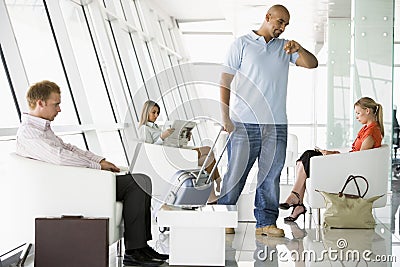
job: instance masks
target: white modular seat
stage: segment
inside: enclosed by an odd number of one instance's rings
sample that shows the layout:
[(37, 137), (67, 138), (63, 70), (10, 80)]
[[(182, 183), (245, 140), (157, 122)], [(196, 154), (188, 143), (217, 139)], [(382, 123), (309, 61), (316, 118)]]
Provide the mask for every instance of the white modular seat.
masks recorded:
[[(368, 181), (369, 185), (369, 189), (365, 197), (367, 198), (378, 195), (386, 195), (373, 203), (373, 208), (386, 206), (388, 187), (388, 180), (390, 168), (390, 148), (386, 143), (379, 148), (372, 149), (355, 152), (335, 154), (325, 156), (313, 157), (310, 162), (310, 178), (306, 180), (306, 186), (307, 196), (306, 201), (311, 208), (318, 209), (325, 207), (324, 199), (321, 194), (315, 191), (316, 189), (327, 192), (338, 193), (342, 188), (349, 175), (360, 175), (365, 177)], [(346, 188), (345, 193), (356, 194), (356, 188), (353, 182)], [(359, 184), (362, 192), (365, 190), (364, 184), (361, 180)]]
[(114, 173), (107, 171), (79, 167), (61, 166), (19, 156), (13, 153), (8, 156), (1, 166), (1, 184), (2, 192), (0, 196), (0, 203), (2, 203), (2, 216), (9, 218), (8, 220), (1, 220), (1, 237), (4, 246), (11, 248), (26, 242), (34, 244), (34, 237), (35, 217), (59, 217), (63, 215), (82, 215), (86, 217), (98, 217), (109, 218), (109, 245), (121, 239), (123, 233), (121, 228), (122, 216), (122, 203), (116, 201), (116, 179)]
[[(225, 266), (225, 227), (237, 227), (238, 217), (236, 206), (216, 205), (207, 205), (194, 210), (183, 209), (178, 207), (164, 206), (160, 210), (157, 223), (159, 227), (170, 227), (169, 242), (169, 265), (181, 265), (185, 266), (189, 265), (204, 266)], [(190, 242), (187, 241), (190, 235)]]
[(193, 150), (190, 148), (181, 148), (145, 143), (143, 143), (140, 150), (135, 164), (133, 168), (133, 173), (142, 173), (151, 177), (153, 188), (153, 201), (158, 201), (162, 202), (165, 198), (171, 185), (174, 181), (171, 180), (173, 176), (177, 171), (187, 169), (198, 169), (198, 158), (197, 151)]
[[(34, 243), (34, 220), (38, 217), (58, 217), (64, 215), (82, 215), (86, 217), (104, 217), (109, 218), (109, 245), (119, 240), (123, 236), (122, 217), (122, 202), (116, 202), (116, 184), (115, 173), (107, 171), (79, 167), (61, 166), (19, 156), (11, 152), (0, 165), (2, 192), (0, 196), (2, 215), (12, 219), (7, 221), (1, 220), (2, 242), (5, 250), (27, 242)], [(185, 149), (149, 144), (144, 144), (139, 153), (133, 172), (146, 174), (152, 179), (153, 187), (153, 200), (163, 199), (171, 183), (170, 179), (177, 170), (184, 169), (190, 169), (197, 168), (197, 152), (190, 149)]]

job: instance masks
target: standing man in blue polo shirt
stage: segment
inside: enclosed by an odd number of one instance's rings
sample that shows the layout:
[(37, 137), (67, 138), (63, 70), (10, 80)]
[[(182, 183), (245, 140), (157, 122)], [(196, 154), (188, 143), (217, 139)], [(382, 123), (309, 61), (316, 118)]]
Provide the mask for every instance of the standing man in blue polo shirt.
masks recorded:
[[(289, 23), (290, 15), (288, 10), (282, 5), (274, 5), (268, 11), (260, 29), (240, 37), (231, 46), (225, 61), (225, 69), (221, 76), (220, 93), (223, 123), (225, 130), (232, 134), (228, 148), (228, 169), (223, 181), (223, 185), (218, 203), (228, 205), (236, 204), (245, 184), (248, 174), (256, 159), (258, 158), (257, 188), (256, 193), (254, 214), (257, 221), (256, 228), (256, 234), (278, 237), (284, 236), (284, 231), (276, 227), (276, 221), (278, 217), (279, 197), (279, 179), (285, 160), (287, 140), (287, 127), (286, 104), (288, 72), (290, 62), (305, 68), (315, 68), (319, 65), (316, 57), (295, 41), (277, 38), (282, 34)], [(234, 233), (233, 229), (227, 229), (227, 233)]]

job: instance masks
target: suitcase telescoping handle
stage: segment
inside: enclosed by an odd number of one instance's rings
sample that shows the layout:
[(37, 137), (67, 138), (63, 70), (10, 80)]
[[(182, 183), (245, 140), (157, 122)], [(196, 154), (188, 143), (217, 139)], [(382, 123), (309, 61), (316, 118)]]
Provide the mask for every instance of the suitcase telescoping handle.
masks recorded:
[(216, 170), (218, 165), (221, 160), (224, 153), (226, 149), (229, 144), (229, 139), (230, 141), (231, 134), (229, 134), (225, 144), (218, 159), (215, 164), (206, 182), (207, 183), (209, 183), (211, 180), (213, 175)]
[[(221, 133), (224, 129), (224, 127), (222, 125), (213, 144), (200, 170), (196, 179), (196, 184), (198, 183), (202, 173), (203, 173), (207, 165), (208, 161), (212, 154), (218, 140), (221, 134)], [(229, 135), (223, 148), (221, 153), (212, 170), (209, 175), (208, 179), (207, 179), (206, 183), (207, 185), (210, 181), (212, 176), (216, 170), (219, 163), (228, 145), (230, 137), (230, 135)]]

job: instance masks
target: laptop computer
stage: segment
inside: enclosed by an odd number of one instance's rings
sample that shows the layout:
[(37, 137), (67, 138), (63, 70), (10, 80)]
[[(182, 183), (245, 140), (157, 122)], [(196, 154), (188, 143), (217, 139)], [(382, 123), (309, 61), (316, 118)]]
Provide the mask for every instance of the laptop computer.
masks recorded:
[(119, 166), (120, 170), (120, 172), (116, 175), (123, 175), (133, 173), (133, 169), (135, 165), (140, 152), (142, 145), (143, 147), (143, 143), (142, 141), (138, 141), (136, 145), (132, 159), (128, 168)]

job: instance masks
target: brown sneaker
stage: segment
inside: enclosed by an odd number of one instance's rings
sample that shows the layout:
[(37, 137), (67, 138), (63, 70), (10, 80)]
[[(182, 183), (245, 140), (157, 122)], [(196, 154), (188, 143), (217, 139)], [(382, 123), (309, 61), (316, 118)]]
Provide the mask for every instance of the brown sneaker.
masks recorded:
[(272, 237), (284, 237), (285, 235), (284, 230), (276, 227), (276, 225), (271, 225), (263, 227), (259, 228), (256, 228), (256, 232), (255, 230), (256, 235), (264, 235)]
[(233, 228), (225, 228), (225, 233), (228, 234), (235, 234), (235, 229)]

